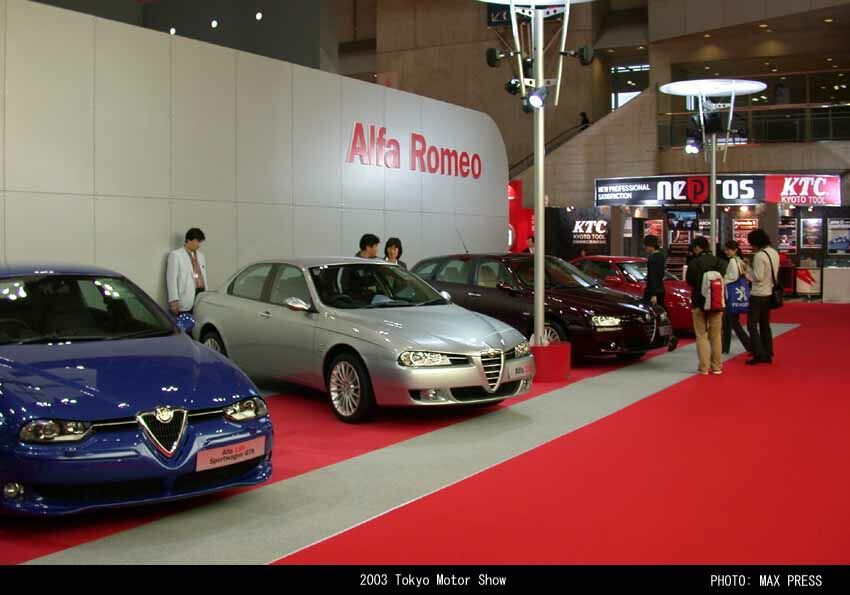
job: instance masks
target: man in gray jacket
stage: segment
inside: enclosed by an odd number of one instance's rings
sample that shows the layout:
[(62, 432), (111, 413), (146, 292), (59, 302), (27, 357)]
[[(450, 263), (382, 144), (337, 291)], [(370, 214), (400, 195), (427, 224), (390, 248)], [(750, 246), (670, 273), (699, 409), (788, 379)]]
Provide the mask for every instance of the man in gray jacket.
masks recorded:
[(203, 231), (198, 228), (191, 228), (186, 232), (184, 246), (169, 253), (166, 274), (169, 308), (172, 314), (176, 316), (182, 313), (191, 313), (194, 307), (195, 297), (206, 289), (207, 283), (205, 257), (199, 250), (201, 243), (206, 240)]

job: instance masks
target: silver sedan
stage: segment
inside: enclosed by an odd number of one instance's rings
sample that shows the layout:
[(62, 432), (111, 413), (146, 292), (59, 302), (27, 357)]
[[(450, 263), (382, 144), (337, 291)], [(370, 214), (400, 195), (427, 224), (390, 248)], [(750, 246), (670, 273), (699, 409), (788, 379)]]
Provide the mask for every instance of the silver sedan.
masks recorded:
[(333, 412), (343, 421), (354, 422), (365, 420), (376, 406), (432, 406), (494, 403), (529, 391), (535, 370), (528, 344), (518, 331), (494, 319), (451, 304), (447, 294), (441, 294), (417, 276), (392, 263), (354, 258), (313, 258), (254, 263), (234, 274), (220, 291), (201, 293), (195, 307), (195, 336), (207, 346), (228, 356), (250, 375), (259, 378), (277, 378), (328, 391)]

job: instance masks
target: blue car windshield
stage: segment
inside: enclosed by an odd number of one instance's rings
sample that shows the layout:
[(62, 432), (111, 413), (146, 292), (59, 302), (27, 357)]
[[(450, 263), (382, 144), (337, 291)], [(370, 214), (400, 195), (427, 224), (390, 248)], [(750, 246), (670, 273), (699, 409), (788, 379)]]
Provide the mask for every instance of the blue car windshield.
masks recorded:
[(177, 332), (171, 320), (144, 292), (124, 278), (69, 275), (35, 275), (0, 279), (0, 341), (1, 345), (104, 340), (165, 335)]
[(344, 309), (406, 307), (413, 306), (438, 305), (447, 303), (444, 298), (420, 278), (400, 267), (376, 264), (359, 264), (329, 265), (311, 268), (310, 272), (321, 302), (327, 306)]

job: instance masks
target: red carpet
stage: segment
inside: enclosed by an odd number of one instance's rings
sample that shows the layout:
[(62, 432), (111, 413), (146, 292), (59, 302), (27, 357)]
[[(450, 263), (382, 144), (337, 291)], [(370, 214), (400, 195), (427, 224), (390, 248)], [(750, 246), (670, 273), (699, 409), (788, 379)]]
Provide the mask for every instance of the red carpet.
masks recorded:
[[(355, 427), (336, 420), (322, 394), (296, 388), (268, 400), (276, 431), (276, 440), (273, 452), (274, 474), (271, 481), (279, 481), (387, 446), (487, 412), (493, 408), (408, 410), (402, 409), (382, 410), (373, 422)], [(13, 518), (3, 519), (0, 529), (0, 564), (20, 563), (150, 522), (164, 516), (193, 508), (211, 500), (231, 496), (240, 492), (236, 490), (222, 494), (168, 505), (128, 509), (61, 519), (29, 519)], [(575, 382), (620, 367), (615, 361), (588, 365), (574, 369), (570, 382)], [(565, 385), (537, 383), (529, 395), (502, 403), (501, 408)]]
[(775, 365), (747, 367), (742, 357), (728, 364), (722, 377), (695, 377), (547, 445), (283, 560), (292, 564), (850, 564), (850, 449), (847, 438), (850, 416), (846, 370), (850, 347), (850, 306), (788, 304), (776, 320), (803, 323), (802, 327), (777, 339)]

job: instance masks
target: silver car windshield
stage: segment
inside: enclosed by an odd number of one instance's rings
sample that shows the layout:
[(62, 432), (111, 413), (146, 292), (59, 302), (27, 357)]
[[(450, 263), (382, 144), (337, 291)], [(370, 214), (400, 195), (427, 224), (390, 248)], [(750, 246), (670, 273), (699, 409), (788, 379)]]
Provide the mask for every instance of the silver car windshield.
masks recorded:
[(320, 301), (327, 306), (344, 309), (379, 308), (439, 305), (448, 303), (443, 297), (418, 277), (400, 267), (365, 263), (329, 265), (310, 268), (310, 273), (319, 296)]

